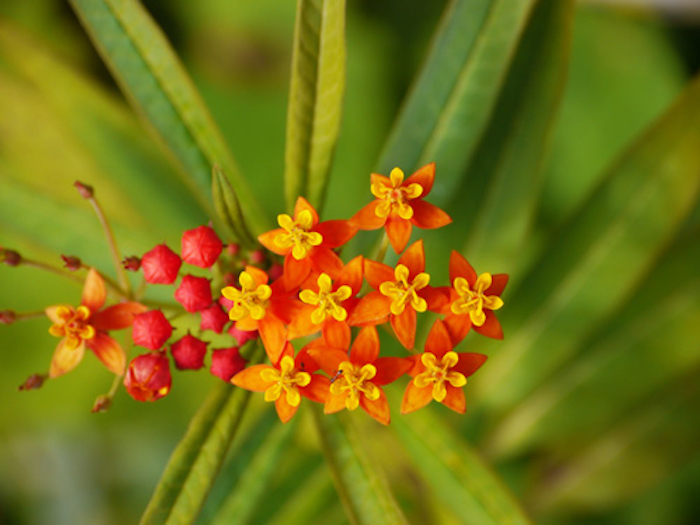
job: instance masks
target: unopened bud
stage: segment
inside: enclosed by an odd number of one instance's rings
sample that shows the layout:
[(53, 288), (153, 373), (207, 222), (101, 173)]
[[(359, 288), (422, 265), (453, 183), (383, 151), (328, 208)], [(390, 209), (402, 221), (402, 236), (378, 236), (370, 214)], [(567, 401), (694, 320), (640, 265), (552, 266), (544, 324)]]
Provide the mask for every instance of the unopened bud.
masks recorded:
[(8, 249), (0, 249), (0, 261), (12, 267), (18, 266), (22, 261), (22, 257), (17, 251)]
[(187, 334), (171, 346), (171, 351), (176, 367), (180, 370), (197, 370), (203, 367), (205, 357), (207, 349), (207, 343), (189, 334)]
[(141, 260), (141, 266), (143, 270), (145, 280), (149, 283), (154, 284), (172, 284), (176, 279), (182, 263), (180, 257), (164, 244), (160, 244), (145, 254), (144, 254)]
[(213, 350), (210, 369), (211, 373), (225, 381), (229, 381), (236, 374), (245, 368), (246, 360), (241, 356), (237, 347)]
[(113, 398), (106, 394), (104, 395), (100, 395), (95, 401), (93, 406), (91, 410), (92, 413), (104, 412), (108, 411), (112, 404)]
[(71, 271), (76, 271), (82, 267), (82, 262), (78, 257), (72, 256), (61, 255), (61, 257), (64, 262), (64, 267)]
[(141, 259), (135, 256), (130, 256), (125, 258), (122, 262), (123, 268), (128, 271), (138, 271), (141, 266)]
[(253, 265), (258, 265), (262, 264), (265, 260), (265, 255), (263, 251), (259, 249), (251, 252), (250, 253), (248, 259), (249, 263)]
[(75, 181), (74, 185), (78, 191), (81, 196), (86, 199), (91, 199), (94, 195), (94, 191), (92, 186), (83, 183), (79, 181)]
[(132, 337), (135, 344), (154, 350), (160, 349), (171, 336), (173, 329), (171, 325), (160, 310), (152, 310), (138, 315), (134, 318), (132, 330)]
[(216, 262), (222, 251), (223, 247), (223, 243), (213, 229), (208, 226), (201, 226), (184, 232), (181, 242), (181, 254), (182, 258), (186, 263), (203, 268), (209, 268)]
[(127, 370), (123, 383), (128, 393), (137, 401), (156, 401), (169, 393), (171, 386), (172, 380), (169, 368), (169, 363), (168, 359), (163, 352), (139, 355), (131, 361)]
[(41, 388), (43, 384), (48, 377), (48, 374), (43, 374), (35, 373), (28, 377), (23, 384), (18, 387), (18, 390), (23, 391), (29, 390), (33, 390)]
[(239, 245), (235, 243), (231, 243), (226, 246), (226, 250), (227, 254), (233, 257), (235, 257), (240, 251), (240, 247)]
[(7, 324), (7, 325), (11, 324), (15, 322), (17, 318), (17, 316), (15, 312), (11, 310), (2, 310), (4, 311), (0, 311), (0, 324)]
[(183, 306), (186, 311), (191, 313), (199, 311), (209, 306), (212, 302), (212, 297), (210, 281), (206, 278), (193, 276), (188, 274), (184, 276), (174, 295), (175, 299)]

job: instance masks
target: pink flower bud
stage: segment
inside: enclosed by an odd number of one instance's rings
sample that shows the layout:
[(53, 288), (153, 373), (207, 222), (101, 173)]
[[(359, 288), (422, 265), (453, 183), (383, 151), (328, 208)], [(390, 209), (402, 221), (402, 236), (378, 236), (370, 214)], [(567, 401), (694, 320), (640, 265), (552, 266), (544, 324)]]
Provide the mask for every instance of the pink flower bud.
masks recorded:
[(212, 296), (210, 283), (208, 279), (201, 277), (197, 277), (190, 275), (185, 275), (182, 280), (174, 295), (175, 299), (184, 307), (187, 312), (197, 312), (212, 304)]
[(265, 256), (264, 252), (260, 249), (250, 252), (248, 260), (251, 265), (258, 265), (262, 264), (265, 260)]
[(201, 318), (200, 327), (201, 330), (211, 330), (217, 333), (221, 333), (224, 327), (230, 320), (228, 315), (226, 314), (218, 303), (213, 303), (212, 305), (200, 311)]
[(132, 330), (132, 337), (135, 344), (154, 350), (160, 349), (171, 336), (173, 328), (160, 310), (153, 310), (137, 315), (134, 319)]
[(207, 226), (201, 226), (183, 233), (181, 244), (181, 253), (183, 260), (189, 264), (203, 268), (209, 268), (214, 264), (222, 252), (223, 246), (222, 242), (212, 228)]
[(22, 391), (40, 389), (43, 385), (48, 376), (47, 374), (43, 374), (35, 373), (28, 377), (23, 384), (18, 387), (18, 390)]
[(227, 254), (233, 257), (235, 257), (240, 251), (240, 245), (239, 245), (235, 243), (231, 243), (226, 246), (226, 250)]
[(125, 270), (130, 271), (138, 271), (141, 267), (141, 259), (135, 256), (128, 256), (122, 261), (122, 265)]
[(61, 255), (61, 257), (64, 262), (64, 267), (71, 271), (76, 271), (82, 267), (82, 262), (78, 257), (72, 256)]
[(12, 267), (18, 266), (22, 261), (22, 257), (16, 250), (4, 249), (0, 249), (0, 261)]
[(237, 373), (244, 369), (247, 361), (241, 356), (237, 347), (214, 350), (212, 354), (212, 360), (210, 369), (211, 373), (225, 381), (229, 381)]
[(9, 324), (7, 325), (14, 323), (16, 320), (17, 316), (15, 312), (11, 310), (2, 310), (4, 311), (0, 311), (0, 324)]
[(168, 359), (163, 352), (140, 355), (133, 359), (129, 365), (124, 380), (124, 385), (128, 393), (137, 401), (155, 401), (167, 395), (170, 390), (172, 381)]
[(92, 413), (104, 412), (108, 411), (111, 407), (113, 400), (112, 396), (106, 394), (104, 395), (100, 395), (95, 401), (91, 410)]
[(79, 181), (74, 181), (74, 185), (83, 199), (91, 199), (94, 195), (94, 190), (92, 186), (83, 183)]
[(243, 346), (248, 341), (256, 339), (258, 336), (258, 330), (248, 331), (240, 330), (235, 328), (235, 324), (229, 328), (228, 333), (235, 338), (239, 346)]
[(207, 349), (207, 343), (204, 342), (189, 334), (187, 334), (171, 346), (171, 353), (174, 359), (176, 367), (180, 370), (196, 370), (202, 368), (204, 363), (204, 359)]
[(177, 277), (182, 262), (179, 256), (164, 244), (157, 246), (145, 254), (141, 260), (141, 265), (144, 275), (146, 281), (153, 284), (172, 284)]

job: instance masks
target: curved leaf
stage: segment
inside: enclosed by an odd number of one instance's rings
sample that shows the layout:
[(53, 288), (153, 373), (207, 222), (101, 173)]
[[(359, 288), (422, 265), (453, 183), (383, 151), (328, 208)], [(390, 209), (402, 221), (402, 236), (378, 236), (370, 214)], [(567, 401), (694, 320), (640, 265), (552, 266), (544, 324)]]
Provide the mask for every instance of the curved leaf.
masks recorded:
[(298, 0), (287, 123), (285, 162), (285, 183), (287, 206), (291, 211), (298, 196), (303, 196), (318, 210), (322, 209), (335, 146), (339, 132), (346, 73), (345, 68), (345, 0)]
[(222, 221), (237, 241), (250, 248), (254, 247), (256, 243), (249, 230), (245, 221), (238, 198), (230, 182), (217, 163), (213, 167), (212, 180), (212, 191), (214, 203), (218, 218)]

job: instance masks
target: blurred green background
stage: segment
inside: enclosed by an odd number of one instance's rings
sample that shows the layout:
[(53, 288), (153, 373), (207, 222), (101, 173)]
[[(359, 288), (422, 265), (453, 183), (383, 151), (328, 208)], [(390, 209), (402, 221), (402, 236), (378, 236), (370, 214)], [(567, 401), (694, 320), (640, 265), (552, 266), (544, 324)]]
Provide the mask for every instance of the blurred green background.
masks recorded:
[[(467, 393), (471, 409), (464, 418), (431, 407), (466, 435), (499, 470), (537, 523), (614, 524), (691, 524), (700, 522), (700, 425), (698, 371), (700, 365), (699, 210), (695, 196), (693, 210), (682, 222), (678, 234), (659, 247), (638, 288), (616, 303), (610, 316), (583, 335), (572, 354), (533, 388), (526, 399), (505, 411), (493, 388), (508, 392), (509, 385), (475, 377)], [(167, 153), (128, 106), (67, 4), (52, 0), (11, 1), (0, 4), (0, 245), (17, 249), (25, 256), (59, 264), (58, 253), (77, 255), (103, 270), (110, 267), (108, 250), (92, 212), (71, 186), (76, 179), (92, 184), (111, 218), (124, 254), (139, 254), (164, 241), (177, 248), (181, 231), (208, 221), (204, 210), (179, 179)], [(90, 354), (76, 370), (34, 392), (17, 392), (17, 387), (30, 373), (46, 370), (56, 342), (47, 332), (49, 321), (42, 319), (0, 328), (0, 524), (121, 524), (136, 523), (175, 444), (215, 379), (206, 371), (174, 374), (172, 394), (153, 405), (139, 405), (121, 391), (108, 414), (89, 414), (94, 398), (108, 390), (112, 378)], [(538, 253), (584, 203), (622, 151), (671, 106), (700, 65), (700, 17), (581, 4), (577, 9), (568, 78), (550, 145), (529, 240), (516, 260), (496, 262), (483, 251), (467, 255), (478, 271), (510, 272), (517, 287)], [(197, 2), (143, 2), (177, 50), (270, 218), (284, 209), (283, 186), (285, 124), (295, 7), (293, 2), (204, 0)], [(411, 81), (417, 71), (445, 2), (364, 0), (348, 3), (348, 74), (343, 121), (326, 208), (327, 218), (347, 218), (369, 200), (368, 178)], [(306, 414), (301, 414), (296, 433), (280, 437), (301, 453), (280, 458), (277, 494), (286, 501), (300, 485), (312, 490), (317, 523), (343, 523), (343, 514), (315, 444)], [(58, 302), (79, 302), (80, 288), (31, 268), (0, 267), (0, 310), (35, 311)], [(462, 223), (426, 242), (435, 277), (445, 279), (449, 249), (463, 247), (469, 225)], [(233, 446), (242, 456), (256, 435), (282, 431), (258, 397), (246, 432)], [(409, 506), (413, 492), (425, 488), (402, 469), (400, 457), (385, 466), (399, 498)], [(281, 504), (251, 511), (250, 523), (296, 523)], [(453, 523), (449, 511), (411, 508), (416, 522)], [(448, 192), (437, 183), (432, 202), (449, 205)], [(224, 479), (239, 480), (245, 463), (225, 472)], [(482, 343), (477, 349), (495, 355), (500, 343)], [(401, 392), (390, 394), (394, 411)], [(513, 335), (505, 318), (506, 341)]]

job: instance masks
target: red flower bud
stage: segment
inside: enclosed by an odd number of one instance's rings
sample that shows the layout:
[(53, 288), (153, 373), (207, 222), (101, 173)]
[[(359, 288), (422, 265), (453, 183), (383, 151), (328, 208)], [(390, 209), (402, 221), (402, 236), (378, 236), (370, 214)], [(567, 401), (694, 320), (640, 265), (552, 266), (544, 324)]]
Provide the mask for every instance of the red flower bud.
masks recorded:
[(104, 394), (106, 395), (100, 395), (95, 401), (91, 410), (92, 413), (104, 412), (108, 411), (112, 404), (113, 399), (110, 395)]
[(203, 268), (209, 268), (214, 264), (222, 252), (223, 246), (222, 242), (212, 228), (207, 226), (200, 226), (196, 228), (183, 233), (181, 244), (181, 255), (185, 262)]
[(202, 368), (204, 363), (204, 359), (207, 349), (207, 343), (204, 342), (189, 334), (187, 334), (171, 346), (171, 352), (175, 362), (176, 367), (180, 370), (196, 370)]
[(160, 310), (152, 310), (138, 315), (134, 318), (132, 332), (132, 337), (135, 344), (154, 350), (160, 349), (172, 334), (173, 328)]
[(201, 318), (200, 327), (201, 330), (211, 330), (217, 333), (221, 333), (224, 327), (230, 320), (228, 315), (226, 314), (218, 303), (215, 303), (200, 311)]
[(258, 336), (258, 330), (248, 331), (240, 330), (236, 328), (234, 323), (228, 330), (229, 335), (233, 336), (237, 341), (239, 346), (243, 346), (248, 341), (256, 339)]
[(212, 360), (210, 369), (211, 373), (225, 381), (229, 381), (236, 374), (245, 368), (246, 360), (241, 356), (237, 347), (214, 350), (212, 354)]
[(14, 267), (18, 266), (22, 262), (22, 258), (20, 254), (16, 251), (8, 249), (0, 249), (0, 262), (3, 262), (9, 266)]
[(265, 256), (264, 252), (260, 249), (252, 251), (249, 255), (248, 262), (252, 265), (258, 265), (262, 264), (265, 260)]
[(163, 352), (140, 355), (133, 359), (129, 365), (124, 380), (124, 385), (128, 393), (137, 401), (155, 401), (168, 394), (171, 387), (172, 379), (169, 367), (169, 361)]
[(83, 183), (79, 181), (75, 181), (74, 184), (79, 193), (83, 198), (88, 199), (92, 198), (94, 195), (94, 190), (92, 186)]
[[(130, 271), (138, 271), (141, 267), (141, 259), (135, 256), (128, 256), (122, 261), (122, 265), (125, 270)], [(178, 269), (179, 271), (179, 266)]]
[(210, 283), (208, 279), (201, 277), (197, 277), (190, 275), (185, 275), (182, 280), (174, 295), (175, 299), (184, 307), (187, 312), (197, 312), (212, 304), (212, 296)]
[(43, 384), (48, 377), (48, 374), (43, 374), (35, 373), (28, 377), (23, 384), (18, 387), (18, 390), (22, 391), (38, 389), (42, 387)]
[(141, 265), (144, 275), (146, 281), (153, 284), (172, 284), (177, 277), (182, 262), (179, 256), (164, 244), (160, 244), (145, 254), (144, 254), (141, 260)]
[(227, 254), (233, 257), (235, 257), (240, 251), (240, 245), (239, 245), (235, 243), (231, 243), (226, 246), (226, 250)]
[(17, 316), (15, 312), (11, 310), (2, 310), (4, 311), (0, 311), (0, 324), (9, 324), (7, 325), (14, 323), (16, 320)]
[(64, 267), (71, 271), (75, 271), (79, 270), (82, 266), (82, 262), (78, 257), (72, 256), (60, 255), (64, 263)]

